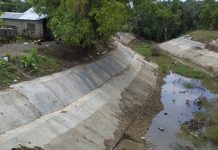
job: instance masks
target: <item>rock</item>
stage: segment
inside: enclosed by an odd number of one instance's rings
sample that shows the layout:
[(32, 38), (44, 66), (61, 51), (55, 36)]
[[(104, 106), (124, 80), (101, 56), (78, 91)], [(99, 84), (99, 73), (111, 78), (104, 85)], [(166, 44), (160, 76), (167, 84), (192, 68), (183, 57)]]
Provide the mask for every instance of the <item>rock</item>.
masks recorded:
[(189, 40), (193, 39), (192, 38), (190, 35), (186, 35), (185, 38)]
[(27, 42), (22, 43), (25, 45), (26, 45), (30, 44)]
[(202, 50), (203, 48), (204, 47), (196, 46), (193, 48), (197, 50)]
[(211, 42), (210, 41), (210, 45), (214, 46), (218, 46), (218, 39), (214, 40)]
[(145, 142), (146, 142), (146, 139), (143, 135), (140, 139)]
[(104, 51), (103, 50), (102, 55), (104, 55), (108, 52)]
[(6, 62), (9, 62), (9, 58), (10, 57), (6, 56), (4, 58), (3, 56), (3, 60)]
[(61, 113), (67, 113), (67, 111), (61, 111)]
[(190, 107), (190, 101), (188, 100), (187, 99), (185, 104), (189, 107)]
[(159, 127), (158, 129), (163, 132), (164, 130), (164, 128), (163, 127)]
[(33, 42), (39, 45), (43, 44), (41, 43), (41, 39), (35, 41)]
[(19, 81), (15, 79), (13, 82), (16, 83)]
[(185, 148), (188, 150), (195, 150), (194, 146), (186, 146)]

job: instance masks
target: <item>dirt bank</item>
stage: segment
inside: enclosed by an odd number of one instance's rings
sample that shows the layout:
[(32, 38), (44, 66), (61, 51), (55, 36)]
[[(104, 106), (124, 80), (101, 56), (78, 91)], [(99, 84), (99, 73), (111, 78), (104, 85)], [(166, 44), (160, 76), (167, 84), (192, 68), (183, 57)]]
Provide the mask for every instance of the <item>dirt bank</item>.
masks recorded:
[[(122, 94), (122, 99), (120, 100), (125, 102), (123, 107), (127, 113), (121, 117), (119, 130), (116, 131), (115, 136), (115, 140), (106, 141), (107, 149), (126, 150), (134, 150), (132, 149), (143, 150), (147, 148), (146, 143), (144, 139), (141, 137), (144, 137), (147, 129), (149, 126), (151, 122), (153, 117), (154, 117), (163, 109), (163, 105), (160, 101), (160, 95), (161, 87), (163, 84), (162, 76), (159, 77), (156, 87), (152, 93), (151, 90), (152, 89), (142, 82), (144, 74), (141, 71), (138, 76)], [(129, 100), (130, 101), (135, 101), (133, 100), (137, 100), (137, 102), (140, 102), (140, 105), (135, 104), (133, 108), (126, 107)], [(151, 93), (149, 96), (145, 94), (147, 93)], [(145, 98), (148, 97), (147, 99)]]
[(94, 62), (106, 56), (111, 54), (111, 51), (117, 49), (113, 42), (109, 43), (100, 42), (96, 43), (95, 47), (89, 48), (81, 48), (75, 47), (69, 44), (58, 44), (54, 42), (44, 42), (40, 45), (32, 43), (25, 44), (21, 43), (15, 43), (5, 44), (0, 47), (0, 90), (6, 90), (10, 85), (25, 81), (31, 80), (58, 72), (66, 70), (77, 65), (86, 64)]

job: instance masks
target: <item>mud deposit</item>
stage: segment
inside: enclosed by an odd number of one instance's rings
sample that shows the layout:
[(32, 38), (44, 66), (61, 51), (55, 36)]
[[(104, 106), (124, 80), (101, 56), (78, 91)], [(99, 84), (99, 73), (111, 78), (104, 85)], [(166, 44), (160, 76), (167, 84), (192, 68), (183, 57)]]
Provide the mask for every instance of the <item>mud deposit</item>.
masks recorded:
[[(210, 102), (218, 97), (214, 94), (208, 90), (203, 87), (202, 86), (200, 81), (187, 78), (171, 73), (164, 79), (165, 83), (162, 88), (161, 95), (161, 100), (164, 106), (164, 110), (159, 113), (153, 120), (145, 136), (146, 137), (146, 141), (149, 150), (213, 150), (218, 149), (218, 147), (211, 142), (206, 140), (202, 140), (198, 139), (198, 130), (203, 130), (204, 126), (204, 122), (196, 122), (198, 123), (193, 122), (194, 117), (196, 113), (205, 111), (205, 108), (200, 105), (202, 104), (198, 101), (203, 97)], [(183, 130), (182, 127), (184, 124), (189, 125), (194, 128), (197, 133), (188, 133)]]
[(145, 141), (140, 137), (144, 137), (145, 132), (147, 127), (150, 125), (152, 118), (156, 116), (162, 109), (162, 105), (160, 101), (160, 88), (155, 88), (153, 83), (149, 83), (149, 84), (145, 81), (152, 81), (152, 80), (146, 71), (145, 70), (144, 66), (137, 76), (127, 88), (122, 92), (121, 97), (122, 102), (120, 106), (122, 110), (123, 108), (124, 113), (120, 115), (120, 121), (119, 128), (114, 134), (115, 138), (107, 141), (105, 141), (106, 146), (108, 150), (114, 149), (115, 150), (145, 150), (146, 146)]

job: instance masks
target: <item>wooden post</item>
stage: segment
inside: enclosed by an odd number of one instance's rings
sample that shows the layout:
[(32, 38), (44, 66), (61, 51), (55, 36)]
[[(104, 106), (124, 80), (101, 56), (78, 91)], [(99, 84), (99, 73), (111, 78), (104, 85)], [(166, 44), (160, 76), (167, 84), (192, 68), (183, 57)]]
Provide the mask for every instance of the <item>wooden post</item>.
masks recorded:
[(165, 32), (164, 37), (165, 35), (165, 41), (169, 40), (168, 39), (167, 36), (167, 32), (168, 32), (167, 28), (165, 28)]

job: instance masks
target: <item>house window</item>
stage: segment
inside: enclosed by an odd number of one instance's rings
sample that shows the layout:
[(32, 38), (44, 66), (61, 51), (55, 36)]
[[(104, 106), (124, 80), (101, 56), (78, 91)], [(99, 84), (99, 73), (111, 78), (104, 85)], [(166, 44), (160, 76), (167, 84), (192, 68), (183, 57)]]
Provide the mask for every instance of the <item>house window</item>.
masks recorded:
[(31, 23), (28, 23), (27, 26), (28, 31), (29, 31), (33, 34), (35, 30), (35, 24)]

